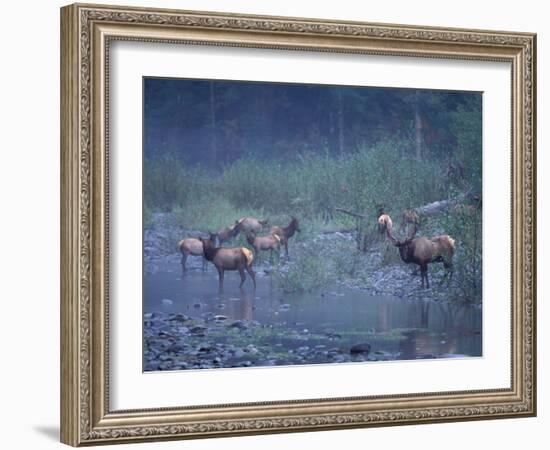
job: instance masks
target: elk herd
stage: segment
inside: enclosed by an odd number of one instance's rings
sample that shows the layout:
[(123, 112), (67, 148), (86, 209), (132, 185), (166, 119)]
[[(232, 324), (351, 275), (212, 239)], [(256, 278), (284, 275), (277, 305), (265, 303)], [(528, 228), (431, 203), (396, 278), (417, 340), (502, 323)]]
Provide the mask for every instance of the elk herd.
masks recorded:
[[(220, 230), (216, 233), (209, 233), (209, 238), (185, 238), (177, 244), (182, 255), (181, 259), (182, 271), (186, 273), (186, 262), (189, 255), (203, 257), (203, 270), (205, 270), (207, 261), (212, 262), (219, 274), (219, 289), (223, 289), (224, 272), (227, 270), (232, 271), (239, 271), (241, 279), (240, 288), (246, 279), (245, 270), (249, 275), (256, 287), (255, 275), (252, 266), (254, 259), (259, 260), (261, 251), (270, 251), (270, 259), (275, 251), (279, 257), (281, 244), (285, 249), (285, 254), (288, 259), (288, 241), (295, 233), (300, 231), (298, 220), (293, 216), (287, 226), (272, 226), (268, 235), (260, 236), (258, 235), (267, 224), (267, 220), (262, 220), (252, 217), (242, 217), (231, 225)], [(243, 233), (248, 243), (253, 248), (253, 252), (246, 247), (223, 247), (223, 244), (236, 237), (239, 233)]]
[[(255, 274), (252, 267), (255, 260), (259, 262), (261, 253), (270, 251), (270, 262), (274, 251), (279, 258), (281, 245), (285, 247), (285, 255), (288, 260), (288, 243), (295, 233), (300, 231), (298, 219), (292, 216), (288, 226), (272, 226), (267, 235), (259, 235), (268, 221), (250, 217), (242, 217), (229, 226), (221, 229), (216, 233), (209, 232), (208, 238), (185, 238), (177, 244), (182, 255), (181, 259), (182, 271), (186, 273), (186, 261), (189, 255), (202, 257), (204, 271), (208, 260), (216, 267), (219, 275), (219, 289), (223, 290), (224, 271), (238, 271), (241, 279), (240, 288), (246, 280), (246, 271), (256, 287)], [(428, 276), (428, 265), (432, 263), (442, 263), (445, 269), (444, 279), (452, 277), (452, 262), (455, 249), (455, 241), (450, 235), (438, 235), (430, 237), (416, 235), (420, 225), (419, 214), (410, 208), (402, 212), (399, 233), (405, 232), (407, 237), (399, 240), (394, 233), (393, 221), (381, 205), (377, 205), (377, 227), (380, 234), (386, 237), (396, 247), (403, 262), (415, 264), (420, 268), (422, 288), (430, 286)], [(236, 237), (241, 232), (253, 250), (243, 246), (237, 247), (224, 247), (223, 245)]]

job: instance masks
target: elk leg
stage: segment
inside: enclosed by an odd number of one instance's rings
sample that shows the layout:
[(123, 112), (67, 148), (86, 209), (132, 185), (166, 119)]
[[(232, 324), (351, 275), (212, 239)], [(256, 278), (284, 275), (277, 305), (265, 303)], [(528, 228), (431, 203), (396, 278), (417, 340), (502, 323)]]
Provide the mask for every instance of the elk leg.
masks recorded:
[(429, 283), (427, 269), (427, 264), (424, 264), (420, 266), (422, 282), (422, 288), (424, 288), (424, 278), (426, 281), (426, 286), (429, 290)]
[(241, 288), (245, 281), (246, 277), (243, 268), (239, 268), (239, 272), (241, 280), (241, 282), (239, 286), (239, 288)]
[(289, 259), (288, 248), (288, 243), (286, 239), (285, 239), (284, 243), (285, 251), (286, 258)]
[(187, 253), (183, 253), (182, 251), (182, 257), (181, 259), (182, 271), (184, 275), (186, 271), (186, 265)]
[(204, 256), (203, 254), (202, 259), (202, 270), (205, 271), (207, 270), (207, 261), (205, 257)]
[(220, 267), (218, 267), (219, 279), (219, 291), (222, 292), (223, 290), (224, 272), (224, 270)]
[(444, 268), (446, 269), (444, 278), (448, 278), (449, 283), (452, 279), (453, 272), (453, 268), (452, 264), (446, 263), (444, 263)]
[(252, 268), (253, 267), (248, 265), (247, 264), (246, 269), (248, 273), (252, 279), (254, 287), (255, 289), (256, 287), (255, 274)]

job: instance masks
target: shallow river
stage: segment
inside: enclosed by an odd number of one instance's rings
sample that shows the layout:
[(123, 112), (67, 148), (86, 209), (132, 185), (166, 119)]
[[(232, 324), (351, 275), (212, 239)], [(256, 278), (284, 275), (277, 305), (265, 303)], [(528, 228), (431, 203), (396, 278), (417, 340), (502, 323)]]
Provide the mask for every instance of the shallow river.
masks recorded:
[[(183, 277), (175, 272), (158, 272), (144, 277), (144, 314), (159, 312), (166, 314), (180, 313), (192, 317), (222, 315), (227, 318), (227, 323), (238, 320), (254, 321), (293, 333), (312, 334), (338, 338), (338, 345), (349, 348), (361, 342), (373, 343), (373, 351), (395, 355), (394, 359), (406, 359), (475, 356), (482, 356), (482, 312), (480, 307), (439, 302), (426, 302), (386, 296), (373, 296), (360, 291), (342, 288), (327, 289), (316, 293), (286, 294), (277, 289), (270, 277), (257, 275), (257, 287), (254, 291), (250, 278), (246, 281), (242, 289), (238, 288), (239, 278), (237, 273), (226, 273), (224, 295), (219, 295), (217, 275), (209, 266), (209, 272), (191, 271)], [(299, 345), (278, 337), (279, 346), (293, 347)]]

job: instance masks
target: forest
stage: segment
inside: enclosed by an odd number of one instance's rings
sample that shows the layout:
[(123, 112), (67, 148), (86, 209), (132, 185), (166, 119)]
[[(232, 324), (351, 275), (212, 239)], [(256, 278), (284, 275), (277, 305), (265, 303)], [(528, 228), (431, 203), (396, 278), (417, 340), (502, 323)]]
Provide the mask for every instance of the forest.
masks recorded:
[[(145, 227), (154, 212), (171, 212), (186, 230), (215, 231), (244, 216), (264, 218), (275, 224), (283, 224), (291, 216), (298, 217), (306, 230), (298, 239), (327, 231), (357, 229), (357, 242), (376, 220), (380, 205), (398, 222), (403, 210), (449, 199), (459, 199), (452, 209), (424, 218), (420, 233), (448, 233), (463, 244), (456, 258), (458, 272), (463, 271), (464, 300), (481, 302), (481, 208), (472, 208), (471, 198), (481, 198), (482, 178), (482, 94), (475, 92), (222, 81), (145, 78), (144, 83), (144, 197)], [(372, 218), (372, 222), (336, 212), (337, 207)]]
[[(145, 370), (161, 370), (368, 361), (481, 355), (482, 249), (482, 93), (470, 92), (232, 81), (144, 78), (143, 158)], [(232, 255), (228, 268), (224, 283), (220, 268), (226, 263), (212, 259), (217, 245)], [(410, 250), (415, 244), (430, 251), (414, 259)], [(257, 224), (254, 235), (243, 227), (248, 222)], [(262, 250), (257, 238), (270, 245)], [(411, 224), (403, 221), (405, 217), (416, 217)]]

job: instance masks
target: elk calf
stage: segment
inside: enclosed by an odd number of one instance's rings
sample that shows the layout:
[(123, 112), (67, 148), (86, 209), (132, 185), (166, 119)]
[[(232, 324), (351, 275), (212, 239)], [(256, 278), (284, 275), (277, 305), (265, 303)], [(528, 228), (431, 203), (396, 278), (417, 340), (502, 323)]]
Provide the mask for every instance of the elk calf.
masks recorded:
[(291, 216), (291, 220), (289, 224), (285, 227), (275, 226), (271, 228), (270, 232), (272, 235), (276, 235), (280, 238), (280, 242), (284, 245), (285, 249), (285, 254), (288, 259), (288, 255), (289, 257), (288, 250), (288, 241), (296, 232), (300, 232), (299, 223), (295, 217)]
[(178, 246), (182, 255), (181, 262), (183, 274), (186, 272), (186, 260), (189, 255), (202, 257), (202, 269), (206, 271), (206, 260), (204, 257), (202, 242), (198, 239), (192, 238), (186, 238), (178, 242)]
[(247, 242), (254, 248), (255, 256), (260, 260), (260, 251), (265, 251), (270, 250), (270, 262), (272, 259), (274, 249), (279, 257), (279, 248), (281, 240), (281, 237), (276, 234), (265, 236), (257, 237), (254, 231), (250, 231), (247, 235)]
[(224, 271), (227, 270), (233, 271), (238, 269), (241, 279), (240, 287), (242, 287), (246, 278), (245, 269), (252, 279), (255, 288), (256, 286), (255, 275), (252, 269), (252, 265), (254, 257), (252, 251), (244, 247), (229, 248), (221, 247), (215, 247), (214, 243), (216, 236), (211, 233), (209, 239), (199, 238), (202, 244), (205, 258), (213, 263), (218, 271), (219, 275), (219, 290), (223, 292)]
[(424, 278), (426, 281), (426, 287), (429, 288), (428, 271), (428, 264), (436, 262), (442, 262), (446, 270), (445, 278), (448, 274), (452, 278), (452, 260), (455, 249), (455, 240), (448, 235), (441, 235), (430, 238), (424, 237), (413, 237), (417, 230), (415, 226), (414, 232), (407, 239), (400, 241), (394, 237), (391, 233), (387, 233), (390, 240), (398, 247), (401, 258), (405, 263), (413, 263), (420, 266), (422, 287), (424, 289)]

